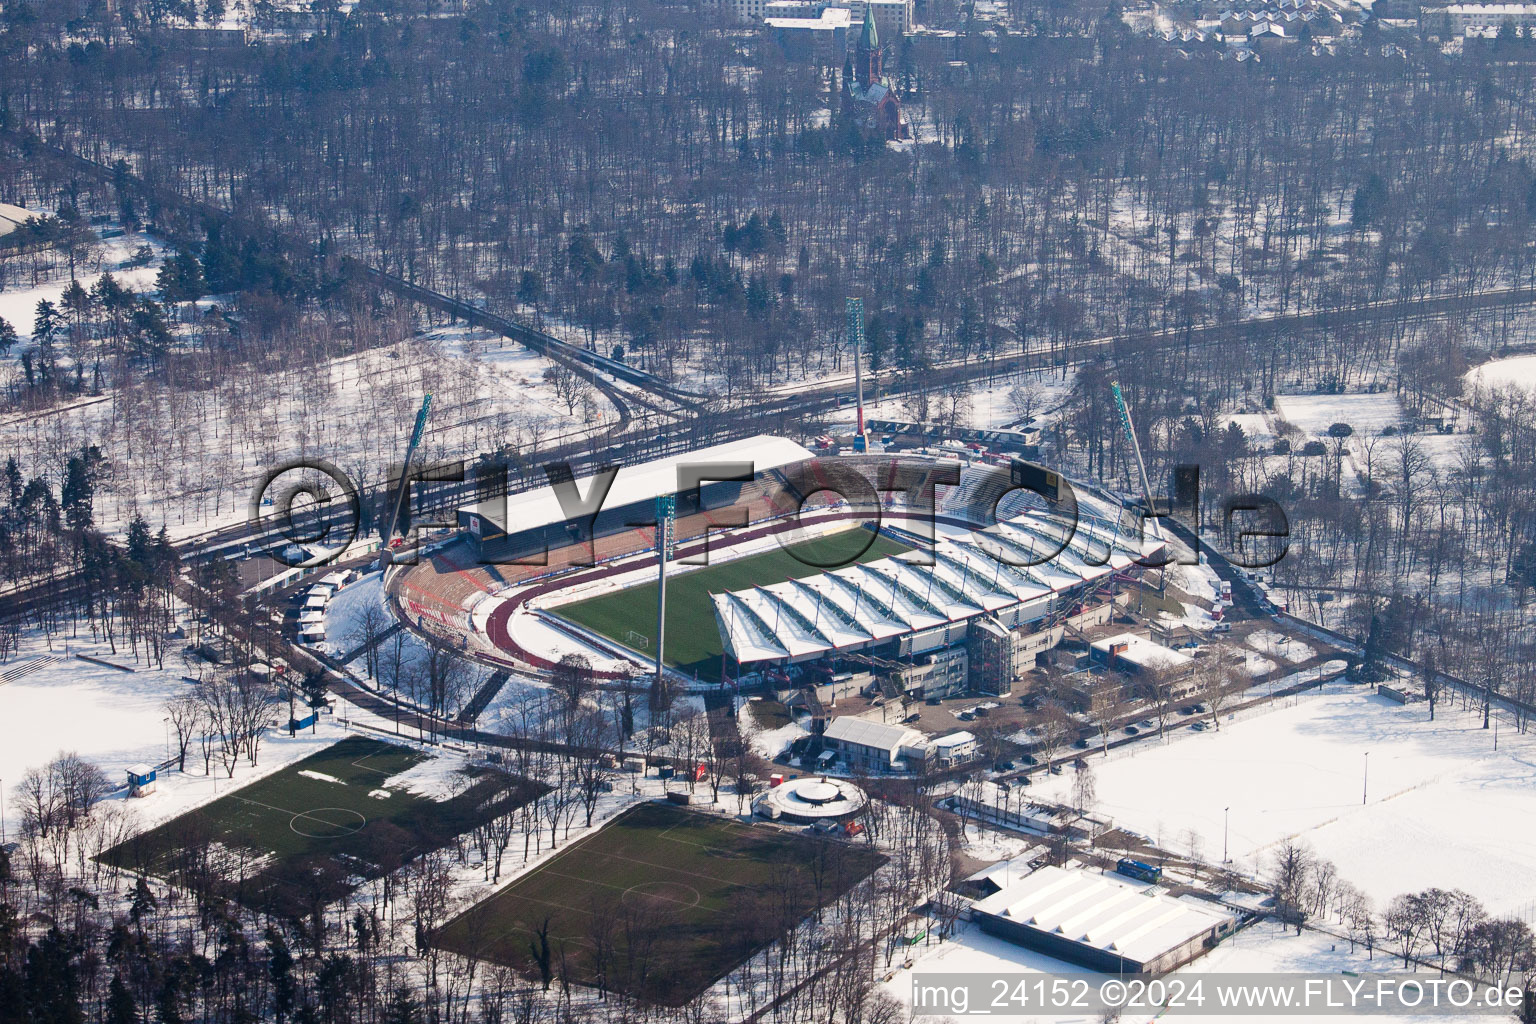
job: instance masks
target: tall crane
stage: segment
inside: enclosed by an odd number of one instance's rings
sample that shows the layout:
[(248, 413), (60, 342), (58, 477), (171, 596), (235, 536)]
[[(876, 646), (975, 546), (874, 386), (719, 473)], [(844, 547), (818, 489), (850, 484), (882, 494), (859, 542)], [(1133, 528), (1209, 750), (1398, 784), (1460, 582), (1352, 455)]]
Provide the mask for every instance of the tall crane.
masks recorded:
[(848, 297), (846, 301), (847, 333), (855, 369), (857, 416), (857, 427), (853, 446), (855, 452), (863, 453), (868, 449), (864, 417), (864, 400), (862, 384), (862, 352), (864, 345), (864, 324), (862, 298)]
[(1131, 447), (1139, 473), (1142, 494), (1148, 513), (1152, 515), (1154, 533), (1159, 540), (1165, 539), (1155, 515), (1156, 508), (1153, 502), (1149, 480), (1142, 453), (1134, 429), (1128, 407), (1118, 382), (1111, 382), (1111, 390), (1122, 427)]
[(383, 546), (387, 549), (393, 540), (399, 523), (404, 500), (409, 491), (409, 482), (411, 465), (420, 442), (430, 411), (433, 394), (427, 393), (419, 410), (405, 455), (404, 462), (398, 481), (398, 490), (391, 514), (387, 519), (381, 522), (380, 533)]

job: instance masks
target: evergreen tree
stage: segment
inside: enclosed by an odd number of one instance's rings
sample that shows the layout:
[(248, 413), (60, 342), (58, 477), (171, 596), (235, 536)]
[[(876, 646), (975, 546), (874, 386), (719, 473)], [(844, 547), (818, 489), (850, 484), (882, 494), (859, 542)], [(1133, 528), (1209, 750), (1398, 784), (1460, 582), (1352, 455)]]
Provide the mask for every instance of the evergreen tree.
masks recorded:
[(110, 984), (105, 1017), (105, 1024), (137, 1024), (138, 1016), (135, 1000), (119, 974), (114, 973)]
[(396, 989), (384, 1009), (381, 1020), (383, 1024), (422, 1024), (421, 1004), (406, 987), (401, 987)]
[(40, 299), (35, 308), (33, 335), (33, 340), (40, 348), (50, 343), (61, 324), (61, 316), (53, 303), (46, 299)]
[(8, 354), (20, 339), (14, 325), (0, 317), (0, 355)]

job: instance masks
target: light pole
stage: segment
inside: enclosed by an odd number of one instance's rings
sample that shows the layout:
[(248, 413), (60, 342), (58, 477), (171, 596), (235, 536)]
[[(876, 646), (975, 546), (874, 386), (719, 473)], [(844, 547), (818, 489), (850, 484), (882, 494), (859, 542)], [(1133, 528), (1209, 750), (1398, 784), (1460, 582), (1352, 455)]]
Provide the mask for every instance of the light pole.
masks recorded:
[(166, 717), (161, 720), (164, 727), (165, 737), (165, 762), (168, 767), (170, 761), (169, 750), (169, 718)]
[(1368, 794), (1368, 781), (1369, 751), (1364, 752), (1364, 768), (1362, 798), (1362, 805), (1367, 804)]
[(1230, 863), (1229, 850), (1229, 837), (1230, 805), (1224, 809), (1224, 849), (1223, 864)]

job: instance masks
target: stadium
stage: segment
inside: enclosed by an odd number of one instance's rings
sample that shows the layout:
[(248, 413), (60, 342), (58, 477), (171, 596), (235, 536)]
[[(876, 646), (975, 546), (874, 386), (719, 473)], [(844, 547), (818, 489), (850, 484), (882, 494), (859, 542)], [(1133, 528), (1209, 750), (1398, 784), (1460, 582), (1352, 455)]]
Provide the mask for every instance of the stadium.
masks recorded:
[(820, 457), (789, 439), (764, 435), (620, 469), (599, 480), (583, 478), (558, 495), (555, 486), (459, 509), (456, 537), (391, 570), (386, 584), (394, 610), (410, 625), (488, 662), (514, 669), (547, 670), (569, 654), (581, 654), (602, 679), (652, 674), (656, 667), (658, 507), (675, 507), (666, 577), (665, 669), (681, 688), (706, 688), (726, 681), (807, 687), (854, 675), (917, 698), (967, 691), (1001, 695), (1070, 629), (1108, 622), (1117, 592), (1160, 559), (1165, 543), (1125, 499), (1109, 491), (1077, 486), (1017, 459), (1009, 467), (921, 455), (860, 454)]

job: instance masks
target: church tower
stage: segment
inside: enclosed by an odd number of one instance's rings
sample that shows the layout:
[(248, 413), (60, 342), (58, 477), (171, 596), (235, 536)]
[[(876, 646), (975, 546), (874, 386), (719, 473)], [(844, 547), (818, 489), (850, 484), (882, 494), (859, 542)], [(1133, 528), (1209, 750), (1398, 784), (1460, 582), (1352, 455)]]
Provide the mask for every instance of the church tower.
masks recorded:
[(881, 52), (872, 4), (866, 4), (866, 11), (862, 30), (855, 50), (855, 65), (860, 85), (866, 90), (873, 84), (881, 80)]

